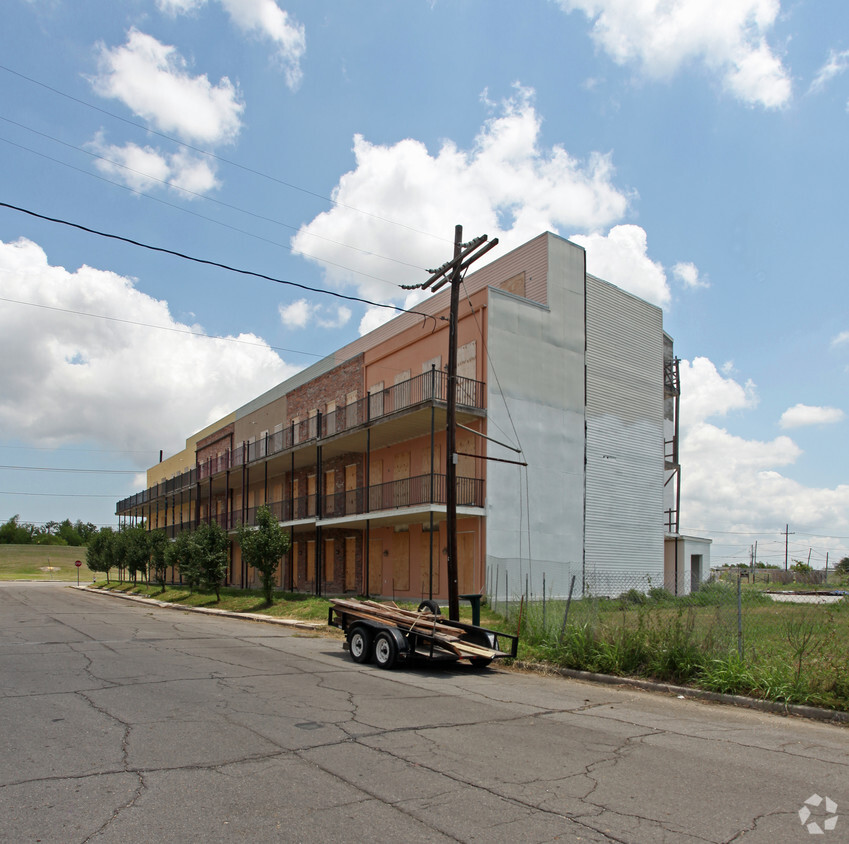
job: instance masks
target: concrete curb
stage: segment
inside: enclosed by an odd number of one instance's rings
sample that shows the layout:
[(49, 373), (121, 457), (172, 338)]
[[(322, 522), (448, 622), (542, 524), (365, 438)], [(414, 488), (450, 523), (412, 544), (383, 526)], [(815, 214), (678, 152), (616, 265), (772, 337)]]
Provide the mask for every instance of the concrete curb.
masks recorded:
[[(784, 715), (793, 715), (837, 725), (849, 724), (849, 712), (824, 709), (816, 707), (768, 701), (742, 696), (719, 693), (634, 678), (606, 675), (558, 667), (542, 663), (516, 661), (511, 664), (517, 668), (545, 675), (556, 675), (600, 684), (633, 687), (648, 691), (745, 707), (765, 712)], [(241, 613), (202, 607), (188, 607), (141, 596), (90, 588), (86, 585), (69, 584), (72, 588), (86, 591), (93, 594), (108, 595), (149, 605), (216, 616), (244, 619), (297, 629), (316, 631), (325, 629), (326, 625), (289, 619), (283, 619), (256, 613)]]
[(825, 709), (817, 707), (768, 701), (737, 695), (724, 694), (688, 687), (684, 687), (641, 679), (599, 674), (572, 669), (562, 668), (541, 663), (524, 662), (516, 660), (513, 665), (518, 668), (544, 674), (550, 674), (602, 684), (636, 687), (648, 691), (664, 693), (690, 699), (704, 700), (745, 707), (771, 713), (786, 715), (794, 715), (838, 725), (849, 724), (849, 712)]
[(326, 625), (310, 622), (275, 617), (257, 613), (241, 613), (205, 607), (193, 607), (165, 602), (152, 598), (101, 589), (92, 589), (86, 585), (77, 586), (71, 583), (71, 588), (77, 589), (93, 594), (105, 595), (154, 606), (221, 617), (227, 617), (273, 624), (290, 628), (314, 631), (323, 629)]

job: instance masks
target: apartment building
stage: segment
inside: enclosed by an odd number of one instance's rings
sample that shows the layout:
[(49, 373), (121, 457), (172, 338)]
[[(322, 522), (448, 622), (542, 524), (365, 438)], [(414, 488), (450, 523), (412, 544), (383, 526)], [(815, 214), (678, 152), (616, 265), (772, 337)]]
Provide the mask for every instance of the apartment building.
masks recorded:
[[(679, 534), (678, 379), (671, 338), (663, 332), (662, 310), (587, 273), (583, 248), (546, 232), (468, 276), (463, 284), (458, 325), (457, 434), (457, 517), (459, 593), (525, 592), (566, 595), (575, 576), (579, 590), (616, 595), (617, 585), (644, 579), (684, 592), (709, 571), (709, 543)], [(186, 449), (148, 470), (148, 489), (117, 504), (118, 516), (175, 534), (213, 519), (233, 534), (238, 523), (252, 523), (258, 506), (267, 504), (292, 537), (291, 550), (280, 571), (280, 588), (324, 594), (364, 594), (413, 600), (447, 597), (446, 427), (449, 292), (447, 288), (416, 307), (432, 316), (403, 314), (330, 355), (186, 440)], [(256, 583), (255, 574), (244, 567), (234, 538), (228, 582), (242, 587)]]

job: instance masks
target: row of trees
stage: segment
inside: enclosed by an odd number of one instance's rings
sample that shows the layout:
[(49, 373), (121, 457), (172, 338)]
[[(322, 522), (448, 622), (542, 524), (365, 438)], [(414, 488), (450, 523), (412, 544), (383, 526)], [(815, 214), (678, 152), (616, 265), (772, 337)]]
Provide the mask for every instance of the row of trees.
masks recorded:
[[(169, 542), (163, 531), (149, 531), (143, 526), (128, 527), (117, 531), (105, 527), (90, 538), (87, 551), (87, 564), (90, 570), (106, 574), (108, 583), (111, 570), (115, 568), (125, 571), (132, 580), (148, 576), (165, 591), (167, 570), (173, 566), (191, 590), (215, 591), (216, 599), (220, 601), (220, 588), (225, 579), (229, 563), (229, 542), (226, 532), (216, 523), (200, 525), (196, 530), (180, 532), (173, 542)], [(263, 506), (258, 509), (255, 529), (241, 524), (237, 536), (244, 562), (259, 572), (267, 604), (272, 604), (275, 575), (280, 563), (289, 548), (289, 537), (268, 508)]]
[(90, 522), (83, 522), (79, 520), (73, 523), (67, 518), (60, 522), (50, 521), (42, 525), (36, 525), (20, 521), (17, 514), (0, 526), (0, 544), (8, 544), (27, 545), (31, 544), (71, 546), (84, 546), (98, 531), (97, 526)]

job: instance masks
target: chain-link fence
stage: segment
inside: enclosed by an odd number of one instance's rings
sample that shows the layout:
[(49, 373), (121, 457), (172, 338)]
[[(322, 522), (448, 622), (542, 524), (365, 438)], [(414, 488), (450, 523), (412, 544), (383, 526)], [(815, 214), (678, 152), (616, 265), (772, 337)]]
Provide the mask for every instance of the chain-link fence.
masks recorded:
[(815, 703), (849, 710), (849, 582), (836, 576), (813, 583), (780, 576), (745, 578), (736, 570), (713, 575), (688, 594), (676, 596), (662, 586), (653, 585), (651, 576), (624, 576), (588, 570), (571, 582), (571, 600), (529, 593), (490, 593), (490, 607), (516, 626), (521, 612), (521, 637), (527, 654), (566, 667), (608, 674), (639, 676), (782, 701)]

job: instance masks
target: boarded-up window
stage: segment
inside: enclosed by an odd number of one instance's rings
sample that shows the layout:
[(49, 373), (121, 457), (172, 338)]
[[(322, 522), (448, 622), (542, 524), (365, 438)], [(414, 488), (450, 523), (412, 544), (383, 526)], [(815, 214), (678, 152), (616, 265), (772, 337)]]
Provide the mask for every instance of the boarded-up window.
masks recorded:
[(474, 564), (475, 534), (471, 532), (459, 532), (457, 536), (458, 544), (458, 588), (460, 594), (477, 592), (474, 575)]
[(410, 377), (410, 370), (405, 371), (397, 374), (394, 378), (392, 409), (397, 410), (407, 407), (411, 404)]
[(355, 390), (346, 394), (346, 427), (352, 427), (356, 425), (358, 421), (357, 416), (357, 410), (358, 392)]
[(380, 381), (369, 389), (369, 410), (370, 418), (377, 418), (383, 415), (385, 411), (384, 404), (384, 382)]
[(335, 580), (335, 541), (332, 539), (326, 539), (324, 543), (324, 558), (323, 563), (324, 567), (325, 579), (326, 583), (333, 583)]
[(437, 356), (422, 363), (422, 373), (430, 373), (435, 369), (432, 376), (423, 378), (422, 395), (424, 399), (436, 397), (438, 399), (441, 395), (440, 385), (442, 376), (441, 373), (441, 356)]
[(307, 550), (306, 563), (306, 580), (309, 582), (315, 582), (315, 556), (316, 544), (314, 540), (309, 540), (306, 545)]
[(316, 476), (313, 474), (307, 476), (307, 516), (315, 516), (316, 512)]
[(345, 539), (345, 566), (344, 587), (345, 591), (354, 591), (356, 588), (356, 536), (352, 536)]
[[(421, 582), (421, 594), (426, 597), (438, 594), (439, 590), (440, 557), (439, 532), (436, 528), (433, 532), (423, 530), (421, 535), (420, 556)], [(430, 576), (432, 564), (432, 582)]]
[(323, 514), (326, 517), (342, 515), (336, 511), (336, 489), (335, 491), (336, 475), (335, 470), (327, 470), (324, 476), (324, 488), (323, 492), (325, 498)]
[(479, 404), (475, 392), (476, 385), (474, 382), (477, 374), (476, 365), (476, 342), (474, 340), (458, 348), (457, 374), (459, 378), (457, 392), (457, 402), (461, 404), (475, 406)]
[(380, 595), (382, 591), (383, 567), (383, 539), (370, 539), (368, 548), (369, 560), (369, 565), (368, 588), (371, 595)]
[(526, 290), (525, 273), (524, 271), (510, 278), (498, 285), (498, 287), (517, 296), (526, 297)]
[(392, 574), (393, 578), (392, 589), (400, 591), (408, 591), (410, 587), (410, 556), (409, 531), (394, 532), (392, 543)]

